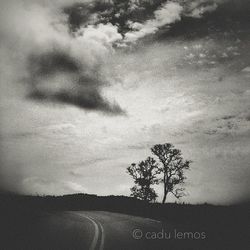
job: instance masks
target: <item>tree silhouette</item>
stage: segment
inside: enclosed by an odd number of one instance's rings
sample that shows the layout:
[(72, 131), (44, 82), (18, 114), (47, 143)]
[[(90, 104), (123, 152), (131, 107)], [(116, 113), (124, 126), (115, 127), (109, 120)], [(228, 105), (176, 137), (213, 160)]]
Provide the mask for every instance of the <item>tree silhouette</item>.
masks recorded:
[(189, 169), (191, 161), (184, 161), (180, 150), (179, 149), (175, 149), (173, 145), (169, 143), (164, 143), (166, 144), (160, 144), (154, 145), (151, 149), (152, 153), (157, 156), (162, 166), (158, 168), (160, 169), (159, 170), (163, 175), (162, 177), (159, 181), (163, 183), (164, 187), (164, 190), (162, 203), (165, 203), (168, 193), (172, 193), (176, 198), (179, 198), (185, 195), (183, 187), (176, 187), (184, 183), (184, 181), (186, 178), (184, 175), (184, 170), (185, 170)]
[(155, 184), (158, 184), (158, 179), (156, 175), (159, 173), (158, 166), (156, 162), (152, 157), (148, 157), (145, 161), (142, 161), (137, 164), (133, 163), (127, 168), (127, 172), (132, 176), (136, 185), (135, 186), (131, 188), (131, 196), (133, 196), (139, 199), (147, 201), (155, 201), (157, 197), (157, 195), (155, 191), (151, 186)]

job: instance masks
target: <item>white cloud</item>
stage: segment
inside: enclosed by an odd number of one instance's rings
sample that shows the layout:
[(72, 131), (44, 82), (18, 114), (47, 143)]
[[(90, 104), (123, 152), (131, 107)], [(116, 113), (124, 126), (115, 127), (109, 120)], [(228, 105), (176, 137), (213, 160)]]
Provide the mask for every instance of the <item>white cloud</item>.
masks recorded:
[(202, 5), (202, 3), (198, 2), (194, 2), (189, 6), (188, 10), (189, 9), (186, 14), (186, 16), (189, 16), (195, 18), (199, 18), (203, 17), (204, 14), (207, 13), (215, 11), (218, 8), (218, 4), (214, 2), (207, 4), (205, 1), (206, 5)]
[(60, 194), (82, 193), (86, 193), (86, 189), (81, 185), (77, 183), (70, 181), (60, 181), (56, 180), (56, 181), (38, 177), (28, 177), (30, 178), (25, 178), (22, 182), (22, 188), (24, 192), (31, 194), (35, 194), (54, 195), (55, 193)]
[(77, 32), (78, 37), (76, 38), (80, 40), (83, 44), (84, 42), (88, 44), (90, 50), (94, 50), (99, 53), (102, 53), (102, 51), (110, 52), (111, 49), (112, 51), (112, 45), (116, 42), (122, 39), (122, 37), (120, 33), (118, 33), (118, 27), (111, 24), (112, 23), (103, 24), (101, 23), (95, 26), (93, 25), (88, 25), (88, 26), (81, 29)]
[(127, 42), (134, 42), (143, 37), (147, 35), (152, 34), (159, 30), (159, 28), (164, 27), (162, 26), (168, 25), (180, 20), (181, 18), (181, 13), (183, 9), (182, 6), (175, 2), (168, 2), (165, 4), (159, 9), (154, 12), (154, 19), (148, 20), (144, 23), (140, 23), (136, 22), (135, 23), (131, 23), (130, 26), (134, 31), (127, 32), (125, 35), (124, 41)]

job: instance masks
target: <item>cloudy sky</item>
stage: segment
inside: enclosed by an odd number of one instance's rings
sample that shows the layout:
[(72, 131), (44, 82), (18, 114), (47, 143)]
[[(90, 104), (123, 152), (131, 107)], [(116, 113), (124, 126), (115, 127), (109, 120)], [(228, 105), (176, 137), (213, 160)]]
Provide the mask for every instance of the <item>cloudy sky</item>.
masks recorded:
[[(0, 181), (2, 189), (31, 194), (63, 194), (79, 192), (94, 193), (100, 195), (129, 195), (133, 182), (126, 172), (127, 166), (150, 155), (150, 147), (159, 143), (171, 142), (183, 152), (184, 159), (193, 160), (186, 184), (188, 194), (182, 201), (197, 203), (205, 202), (225, 204), (236, 202), (249, 198), (250, 156), (250, 49), (249, 0), (188, 0), (158, 1), (141, 0), (86, 1), (60, 0), (51, 1), (45, 0), (3, 0), (0, 4), (0, 152)], [(156, 187), (161, 197), (161, 186)]]

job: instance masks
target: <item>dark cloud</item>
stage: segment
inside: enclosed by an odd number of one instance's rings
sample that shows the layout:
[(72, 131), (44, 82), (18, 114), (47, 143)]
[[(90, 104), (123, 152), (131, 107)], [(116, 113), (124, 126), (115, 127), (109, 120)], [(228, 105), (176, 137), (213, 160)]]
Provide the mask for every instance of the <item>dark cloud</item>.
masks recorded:
[(30, 72), (32, 76), (37, 77), (45, 77), (60, 72), (66, 72), (71, 73), (71, 72), (75, 73), (80, 71), (80, 63), (75, 60), (74, 58), (67, 54), (63, 51), (52, 51), (52, 52), (39, 55), (31, 55), (29, 58), (29, 63), (28, 67)]
[[(28, 69), (29, 67), (30, 78), (28, 82), (30, 83), (30, 90), (28, 97), (31, 99), (39, 101), (46, 101), (69, 104), (88, 110), (99, 111), (109, 114), (118, 115), (125, 115), (126, 112), (116, 103), (111, 103), (101, 95), (101, 88), (108, 84), (98, 77), (98, 71), (89, 71), (89, 69), (85, 70), (83, 65), (64, 51), (52, 51), (52, 52), (39, 55), (34, 55), (30, 56), (29, 64)], [(65, 80), (58, 80), (61, 74)]]
[(107, 100), (103, 98), (96, 88), (92, 90), (85, 90), (87, 91), (81, 90), (76, 92), (65, 91), (62, 90), (55, 93), (47, 93), (40, 90), (35, 90), (29, 94), (29, 98), (34, 100), (41, 101), (49, 101), (59, 103), (63, 103), (73, 105), (77, 107), (82, 108), (87, 110), (91, 110), (100, 111), (108, 114), (115, 115), (126, 115), (126, 113), (119, 105), (115, 103), (111, 103)]

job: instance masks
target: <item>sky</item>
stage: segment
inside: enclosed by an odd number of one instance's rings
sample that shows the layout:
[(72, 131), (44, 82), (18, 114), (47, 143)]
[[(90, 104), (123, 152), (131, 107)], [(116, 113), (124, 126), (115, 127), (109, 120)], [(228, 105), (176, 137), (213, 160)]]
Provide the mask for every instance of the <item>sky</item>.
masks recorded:
[[(182, 151), (184, 159), (192, 160), (185, 186), (187, 194), (181, 201), (192, 203), (232, 204), (249, 198), (250, 156), (250, 37), (249, 16), (250, 6), (247, 0), (202, 0), (144, 1), (128, 0), (98, 1), (90, 0), (84, 1), (62, 0), (50, 1), (13, 0), (0, 2), (0, 145), (0, 177), (1, 189), (26, 194), (47, 194), (58, 195), (81, 192), (102, 195), (129, 195), (134, 182), (125, 170), (131, 163), (140, 161), (152, 155), (150, 149), (154, 144), (170, 142)], [(155, 187), (161, 199), (162, 185)], [(170, 195), (169, 201), (176, 201)]]

